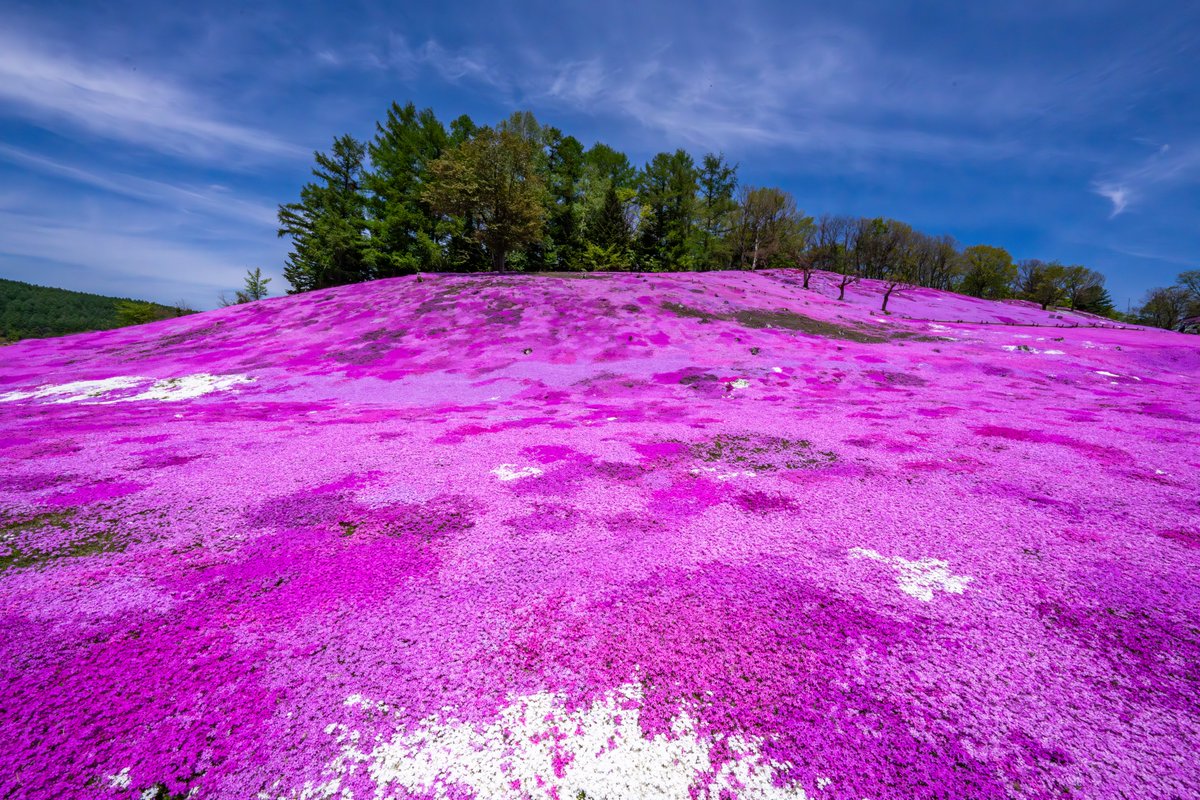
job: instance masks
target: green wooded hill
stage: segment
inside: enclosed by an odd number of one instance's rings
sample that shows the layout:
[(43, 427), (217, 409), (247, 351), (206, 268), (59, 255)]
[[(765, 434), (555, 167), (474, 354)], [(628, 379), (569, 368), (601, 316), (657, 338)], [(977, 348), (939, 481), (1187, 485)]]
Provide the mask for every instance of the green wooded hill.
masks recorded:
[(133, 323), (173, 317), (192, 312), (188, 310), (124, 298), (118, 298), (41, 286), (0, 278), (0, 341), (14, 341), (26, 338), (41, 338), (97, 330), (106, 330)]

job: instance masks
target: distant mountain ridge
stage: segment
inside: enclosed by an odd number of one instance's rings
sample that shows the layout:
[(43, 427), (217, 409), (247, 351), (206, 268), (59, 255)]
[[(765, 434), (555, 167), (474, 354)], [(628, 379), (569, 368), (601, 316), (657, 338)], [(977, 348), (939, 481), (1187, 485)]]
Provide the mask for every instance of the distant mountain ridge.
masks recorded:
[(129, 323), (121, 321), (117, 308), (123, 303), (146, 305), (159, 312), (160, 318), (181, 316), (190, 310), (126, 298), (113, 297), (44, 286), (0, 278), (0, 342), (32, 338), (44, 338), (82, 332), (113, 329)]

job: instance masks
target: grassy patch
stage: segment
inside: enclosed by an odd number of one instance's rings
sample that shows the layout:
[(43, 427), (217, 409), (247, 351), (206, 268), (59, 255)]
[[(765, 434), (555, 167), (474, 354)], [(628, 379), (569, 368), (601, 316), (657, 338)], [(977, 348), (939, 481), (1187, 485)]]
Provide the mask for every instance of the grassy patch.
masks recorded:
[(832, 451), (815, 451), (810, 441), (767, 436), (760, 437), (721, 434), (705, 442), (694, 443), (689, 448), (693, 457), (700, 461), (710, 463), (716, 462), (759, 472), (764, 472), (782, 469), (792, 470), (821, 467), (837, 461), (837, 455)]

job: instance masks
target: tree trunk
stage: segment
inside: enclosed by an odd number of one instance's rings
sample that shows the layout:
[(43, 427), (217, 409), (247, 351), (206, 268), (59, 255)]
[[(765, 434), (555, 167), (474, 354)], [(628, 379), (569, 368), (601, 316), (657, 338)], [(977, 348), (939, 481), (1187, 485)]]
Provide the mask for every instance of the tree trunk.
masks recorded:
[(506, 260), (504, 251), (498, 248), (496, 248), (491, 250), (492, 270), (498, 272), (504, 272)]
[(840, 288), (838, 300), (840, 301), (844, 300), (844, 295), (847, 283), (843, 281), (843, 282), (839, 284), (839, 290)]
[(809, 270), (803, 270), (803, 289), (809, 289), (809, 281), (811, 274)]
[(893, 291), (895, 287), (890, 285), (885, 292), (883, 296), (882, 308), (881, 309), (882, 313), (887, 313), (887, 307), (890, 296)]

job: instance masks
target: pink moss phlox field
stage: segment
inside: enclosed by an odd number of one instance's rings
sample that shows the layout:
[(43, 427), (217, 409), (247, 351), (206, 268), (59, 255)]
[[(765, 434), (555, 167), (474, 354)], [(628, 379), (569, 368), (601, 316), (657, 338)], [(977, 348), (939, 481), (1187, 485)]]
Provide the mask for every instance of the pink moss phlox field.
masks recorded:
[(1189, 798), (1200, 790), (1200, 339), (1014, 302), (993, 303), (925, 289), (904, 291), (880, 315), (881, 286), (864, 281), (839, 303), (832, 276), (816, 274), (810, 291), (790, 272), (649, 275), (409, 277), (270, 300), (161, 323), (3, 347), (0, 360), (0, 798), (830, 798)]

